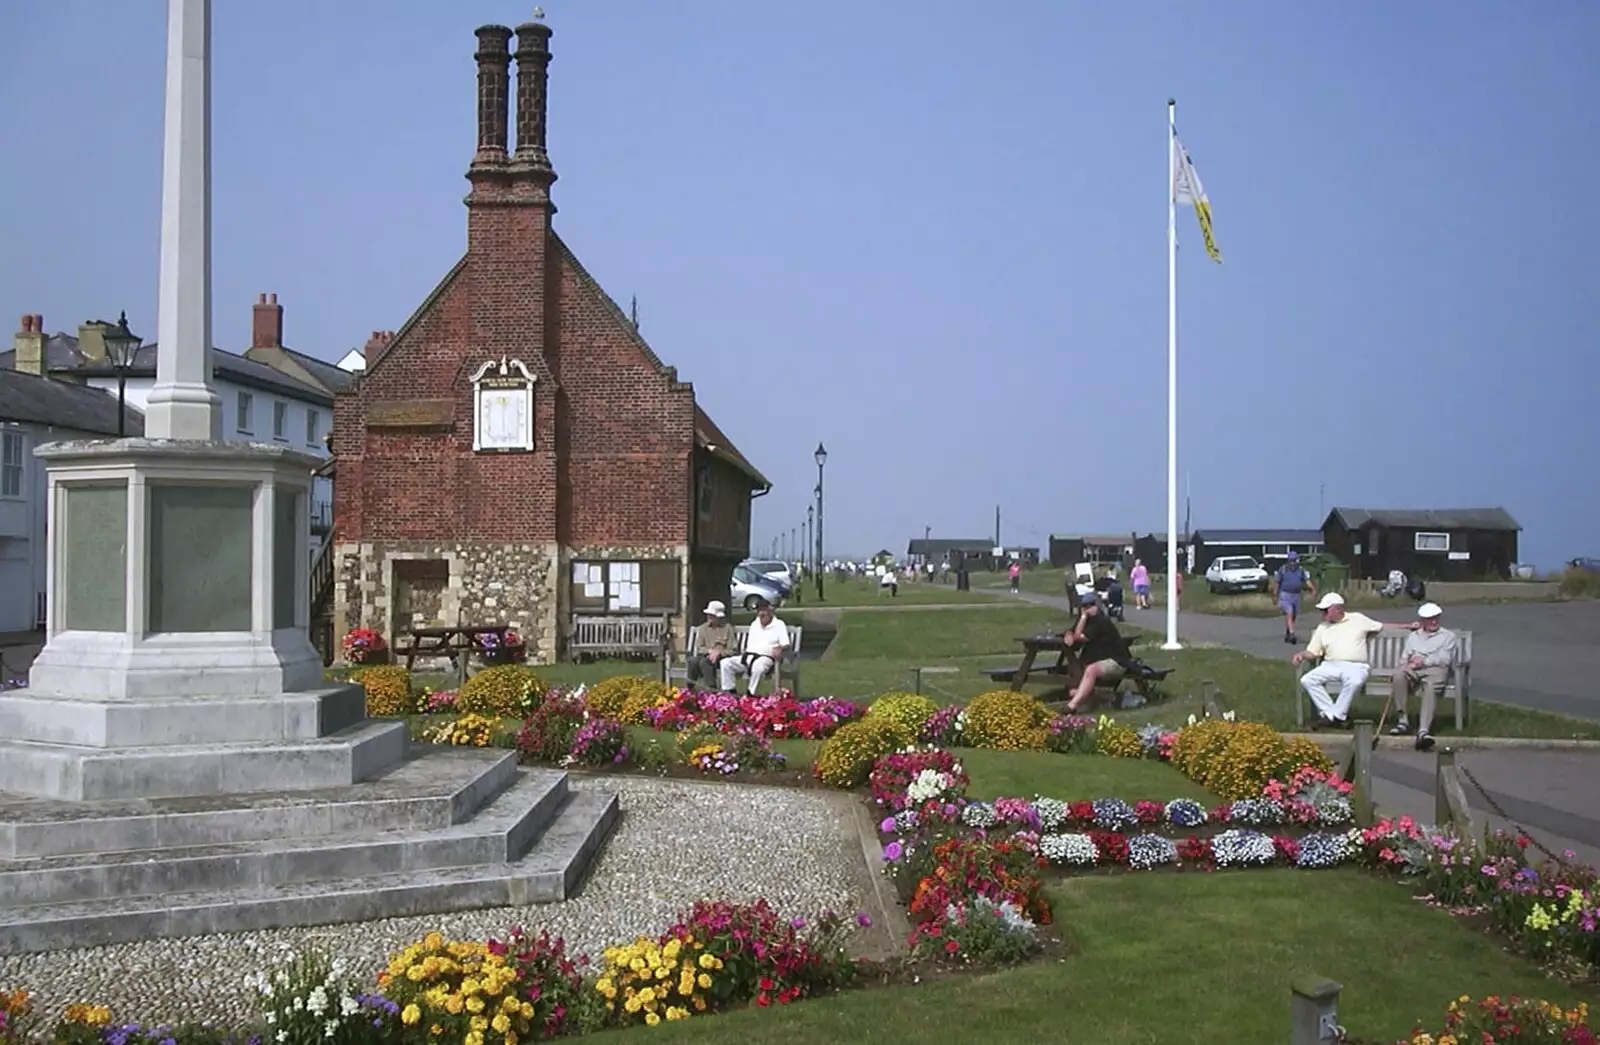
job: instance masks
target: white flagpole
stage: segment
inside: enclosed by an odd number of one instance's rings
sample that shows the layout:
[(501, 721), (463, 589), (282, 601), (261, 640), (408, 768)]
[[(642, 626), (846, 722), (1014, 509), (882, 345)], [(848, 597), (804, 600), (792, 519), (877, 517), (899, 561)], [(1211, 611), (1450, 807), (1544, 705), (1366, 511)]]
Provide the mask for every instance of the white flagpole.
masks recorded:
[(1178, 599), (1179, 541), (1177, 529), (1177, 272), (1175, 175), (1176, 163), (1175, 99), (1169, 99), (1168, 228), (1168, 378), (1167, 559), (1167, 593), (1166, 650), (1177, 650), (1182, 648), (1177, 636), (1178, 614)]

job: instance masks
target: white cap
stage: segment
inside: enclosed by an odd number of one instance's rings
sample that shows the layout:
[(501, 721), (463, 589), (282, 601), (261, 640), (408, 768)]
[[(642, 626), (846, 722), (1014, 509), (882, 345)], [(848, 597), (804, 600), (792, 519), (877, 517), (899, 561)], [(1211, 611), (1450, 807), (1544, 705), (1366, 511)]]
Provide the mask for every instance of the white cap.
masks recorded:
[(1432, 602), (1422, 603), (1417, 612), (1419, 618), (1428, 619), (1439, 617), (1442, 613), (1442, 608), (1437, 604)]
[(714, 616), (720, 618), (726, 617), (727, 613), (726, 607), (724, 603), (720, 601), (710, 601), (706, 607), (704, 612), (708, 615)]
[(1345, 601), (1340, 593), (1334, 592), (1328, 592), (1322, 596), (1316, 604), (1316, 608), (1320, 610), (1325, 610), (1335, 606), (1343, 606)]

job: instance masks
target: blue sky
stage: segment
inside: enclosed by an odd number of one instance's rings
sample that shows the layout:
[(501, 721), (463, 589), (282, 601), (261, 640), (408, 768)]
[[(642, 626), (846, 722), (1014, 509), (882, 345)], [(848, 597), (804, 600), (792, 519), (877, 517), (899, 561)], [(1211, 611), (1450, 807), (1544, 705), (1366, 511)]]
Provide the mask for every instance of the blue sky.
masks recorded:
[[(1042, 544), (1049, 532), (1159, 530), (1165, 526), (1166, 97), (1179, 99), (1179, 126), (1212, 200), (1224, 267), (1206, 262), (1191, 214), (1180, 214), (1180, 472), (1192, 485), (1196, 527), (1317, 526), (1319, 506), (1418, 507), (1505, 505), (1524, 525), (1523, 558), (1545, 565), (1600, 552), (1595, 308), (1600, 302), (1600, 196), (1597, 192), (1600, 5), (1559, 0), (1380, 3), (889, 2), (830, 7), (747, 0), (547, 0), (553, 39), (550, 136), (560, 232), (623, 307), (637, 293), (644, 334), (777, 488), (757, 505), (755, 548), (802, 521), (816, 475), (810, 452), (826, 441), (829, 553), (900, 549), (911, 535), (984, 536), (1000, 503), (1006, 542)], [(398, 328), (464, 247), (463, 175), (475, 141), (473, 28), (524, 20), (532, 5), (498, 2), (227, 0), (214, 11), (214, 329), (222, 347), (244, 347), (255, 293), (278, 293), (291, 346), (333, 359), (377, 328)], [(0, 7), (0, 121), (8, 158), (0, 173), (0, 317), (42, 311), (51, 331), (126, 309), (136, 331), (154, 337), (165, 5), (161, 0), (13, 0)]]

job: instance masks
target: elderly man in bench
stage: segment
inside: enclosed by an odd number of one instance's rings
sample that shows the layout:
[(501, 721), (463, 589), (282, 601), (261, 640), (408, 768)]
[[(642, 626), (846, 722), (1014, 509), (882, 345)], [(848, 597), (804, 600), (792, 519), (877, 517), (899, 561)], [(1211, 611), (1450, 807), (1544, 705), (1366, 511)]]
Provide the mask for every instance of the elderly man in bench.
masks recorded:
[[(1309, 660), (1321, 660), (1320, 664), (1301, 678), (1300, 684), (1317, 710), (1320, 724), (1344, 727), (1348, 725), (1348, 712), (1355, 696), (1365, 684), (1370, 671), (1368, 639), (1388, 627), (1416, 629), (1417, 623), (1393, 625), (1378, 621), (1358, 612), (1345, 612), (1343, 596), (1336, 592), (1328, 592), (1315, 604), (1324, 621), (1315, 629), (1305, 649), (1295, 653), (1291, 659), (1296, 665)], [(1330, 700), (1327, 690), (1329, 683), (1337, 683), (1340, 691), (1336, 700)]]
[(735, 629), (728, 620), (726, 606), (722, 601), (710, 601), (705, 609), (705, 621), (699, 628), (698, 649), (686, 662), (686, 684), (695, 691), (701, 692), (720, 685), (720, 661), (737, 647)]
[(763, 678), (773, 670), (789, 649), (790, 641), (788, 630), (783, 621), (775, 616), (771, 603), (763, 598), (756, 601), (756, 620), (748, 626), (744, 652), (719, 658), (720, 688), (725, 692), (735, 692), (735, 679), (740, 675), (748, 675), (747, 692), (754, 694)]
[(1393, 693), (1398, 715), (1396, 724), (1390, 731), (1392, 735), (1408, 735), (1411, 730), (1407, 712), (1408, 698), (1413, 689), (1422, 686), (1418, 726), (1414, 747), (1421, 751), (1431, 750), (1435, 742), (1430, 732), (1439, 696), (1443, 694), (1457, 654), (1459, 640), (1456, 633), (1441, 626), (1442, 607), (1429, 601), (1418, 608), (1418, 628), (1407, 637), (1403, 648), (1401, 665), (1394, 678)]

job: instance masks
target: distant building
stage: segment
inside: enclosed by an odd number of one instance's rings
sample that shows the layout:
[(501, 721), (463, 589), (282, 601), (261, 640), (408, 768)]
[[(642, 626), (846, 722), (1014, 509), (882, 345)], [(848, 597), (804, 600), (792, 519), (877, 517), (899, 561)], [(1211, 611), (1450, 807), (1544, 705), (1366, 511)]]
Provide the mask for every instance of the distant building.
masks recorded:
[(1382, 580), (1394, 569), (1424, 580), (1473, 581), (1489, 577), (1510, 579), (1513, 564), (1517, 562), (1520, 526), (1504, 508), (1440, 509), (1377, 509), (1334, 507), (1321, 527), (1326, 550), (1350, 566), (1352, 579)]
[(914, 538), (909, 541), (907, 555), (909, 561), (921, 565), (931, 563), (938, 565), (947, 562), (954, 566), (958, 559), (966, 559), (969, 569), (985, 569), (993, 558), (994, 543), (991, 538)]
[(1201, 529), (1192, 534), (1192, 573), (1202, 573), (1218, 558), (1228, 556), (1250, 556), (1270, 569), (1286, 561), (1290, 550), (1302, 555), (1318, 553), (1324, 549), (1323, 531), (1311, 529)]

